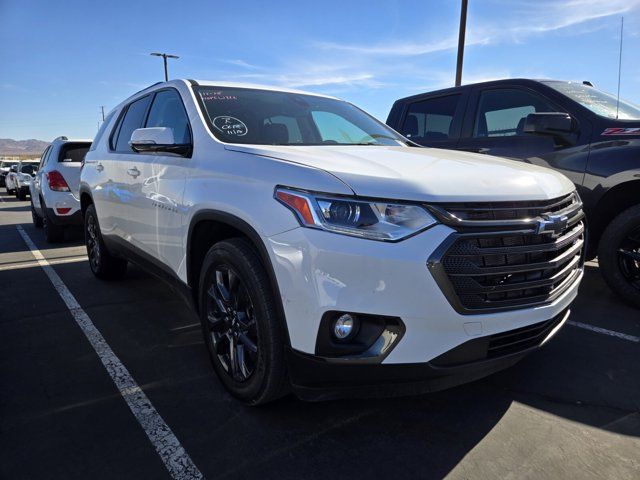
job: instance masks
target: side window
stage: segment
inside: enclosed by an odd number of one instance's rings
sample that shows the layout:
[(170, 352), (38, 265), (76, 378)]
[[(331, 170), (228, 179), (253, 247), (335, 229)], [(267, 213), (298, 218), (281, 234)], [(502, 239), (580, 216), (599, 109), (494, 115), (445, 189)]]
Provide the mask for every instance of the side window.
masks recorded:
[(474, 128), (474, 137), (494, 137), (524, 135), (523, 129), (526, 117), (531, 113), (558, 111), (544, 99), (536, 94), (524, 90), (514, 89), (498, 89), (481, 92)]
[(50, 152), (52, 147), (50, 146), (48, 146), (44, 152), (41, 158), (41, 163), (40, 161), (41, 168), (45, 166), (47, 162), (48, 158)]
[(96, 149), (102, 138), (115, 113), (113, 110), (105, 119), (99, 129), (88, 151), (92, 151)]
[(146, 96), (137, 100), (129, 105), (125, 114), (120, 123), (117, 133), (117, 139), (115, 142), (115, 150), (118, 152), (128, 153), (133, 151), (129, 145), (129, 141), (134, 130), (142, 128), (151, 98), (151, 95)]
[(188, 118), (178, 91), (170, 89), (161, 91), (156, 94), (152, 104), (146, 124), (146, 127), (167, 127), (172, 129), (176, 143), (181, 144), (191, 144), (191, 136)]
[(280, 135), (283, 137), (282, 141), (276, 143), (302, 143), (302, 136), (298, 122), (296, 118), (291, 116), (278, 115), (265, 119), (263, 123), (263, 133), (265, 138), (271, 138)]
[(458, 94), (433, 98), (417, 102), (410, 105), (400, 133), (409, 138), (415, 141), (428, 140), (446, 140), (451, 138), (451, 128), (454, 116), (461, 96)]

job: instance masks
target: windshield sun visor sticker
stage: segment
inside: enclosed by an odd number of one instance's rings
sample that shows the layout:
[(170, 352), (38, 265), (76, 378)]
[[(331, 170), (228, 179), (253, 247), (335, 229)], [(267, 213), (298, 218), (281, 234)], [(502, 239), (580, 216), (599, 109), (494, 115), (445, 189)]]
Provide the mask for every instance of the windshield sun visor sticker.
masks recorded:
[(218, 130), (227, 135), (234, 136), (244, 136), (248, 133), (248, 129), (244, 122), (234, 117), (230, 116), (216, 116), (212, 121), (213, 126)]
[(601, 135), (613, 136), (622, 135), (636, 135), (640, 136), (640, 127), (628, 128), (615, 127), (611, 127), (604, 130)]

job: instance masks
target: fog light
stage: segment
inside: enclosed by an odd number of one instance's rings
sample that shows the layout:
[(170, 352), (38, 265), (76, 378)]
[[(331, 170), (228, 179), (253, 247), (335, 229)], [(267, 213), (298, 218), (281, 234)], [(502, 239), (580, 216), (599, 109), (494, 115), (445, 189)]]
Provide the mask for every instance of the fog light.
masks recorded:
[(335, 321), (333, 327), (333, 333), (335, 337), (339, 340), (343, 340), (347, 338), (352, 334), (355, 329), (356, 325), (356, 319), (352, 315), (348, 314), (341, 314)]

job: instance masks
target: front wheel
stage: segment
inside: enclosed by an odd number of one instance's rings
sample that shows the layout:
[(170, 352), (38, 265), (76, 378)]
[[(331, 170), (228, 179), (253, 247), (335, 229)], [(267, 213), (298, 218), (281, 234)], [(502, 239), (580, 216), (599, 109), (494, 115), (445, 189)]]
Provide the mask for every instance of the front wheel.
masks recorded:
[(599, 265), (605, 280), (612, 290), (625, 300), (640, 309), (640, 205), (636, 205), (624, 211), (614, 218), (604, 231), (599, 243), (598, 253)]
[(90, 205), (85, 212), (84, 217), (84, 222), (85, 240), (90, 267), (94, 275), (99, 278), (105, 280), (114, 280), (122, 278), (126, 274), (127, 266), (127, 261), (123, 259), (112, 256), (105, 246), (100, 230), (95, 208), (94, 205)]
[(230, 239), (216, 244), (209, 250), (203, 262), (199, 284), (200, 316), (205, 340), (213, 366), (225, 388), (235, 397), (250, 405), (260, 405), (274, 400), (287, 393), (287, 378), (285, 364), (284, 336), (267, 275), (254, 249), (244, 239)]

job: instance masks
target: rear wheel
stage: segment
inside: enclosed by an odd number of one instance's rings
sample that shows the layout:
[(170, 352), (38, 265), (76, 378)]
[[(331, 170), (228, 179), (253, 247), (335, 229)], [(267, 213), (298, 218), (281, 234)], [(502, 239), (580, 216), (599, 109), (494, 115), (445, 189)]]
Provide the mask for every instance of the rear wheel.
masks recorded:
[(204, 337), (214, 368), (223, 384), (232, 395), (249, 405), (260, 405), (276, 399), (287, 393), (287, 380), (284, 355), (284, 337), (267, 275), (257, 255), (249, 244), (241, 239), (230, 239), (214, 245), (205, 257), (200, 278), (200, 314)]
[(26, 200), (26, 193), (21, 189), (17, 189), (16, 197), (20, 200), (22, 201)]
[(33, 223), (36, 228), (42, 228), (43, 226), (43, 220), (41, 216), (37, 213), (33, 204), (33, 200), (31, 200), (31, 211), (32, 219)]
[(101, 234), (97, 217), (94, 205), (90, 205), (85, 212), (84, 217), (84, 222), (85, 240), (90, 267), (94, 275), (99, 278), (105, 280), (114, 280), (122, 278), (126, 274), (127, 266), (127, 261), (123, 259), (115, 257), (109, 253), (105, 245)]
[(598, 251), (599, 264), (603, 275), (610, 288), (628, 302), (640, 309), (640, 205), (636, 205), (620, 213), (606, 228), (600, 240)]
[(43, 199), (41, 197), (41, 208), (43, 212), (42, 220), (45, 237), (48, 243), (58, 243), (64, 240), (64, 227), (57, 225), (51, 221), (48, 215), (46, 205)]

